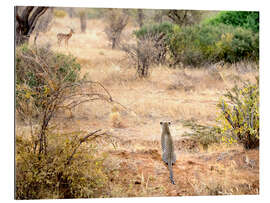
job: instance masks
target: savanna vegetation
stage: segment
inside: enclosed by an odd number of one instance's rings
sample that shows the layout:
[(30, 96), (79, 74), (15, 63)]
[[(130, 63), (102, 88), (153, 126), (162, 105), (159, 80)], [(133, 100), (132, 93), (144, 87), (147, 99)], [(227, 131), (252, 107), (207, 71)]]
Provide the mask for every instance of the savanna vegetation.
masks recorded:
[[(17, 7), (15, 22), (16, 29), (15, 68), (15, 118), (16, 122), (15, 159), (15, 199), (82, 198), (163, 196), (228, 195), (259, 194), (259, 145), (260, 141), (259, 122), (259, 13), (239, 11), (203, 11), (179, 10), (64, 8), (30, 7)], [(171, 120), (173, 124), (172, 131), (177, 159), (173, 169), (176, 185), (170, 184), (168, 169), (161, 159), (160, 132), (160, 120)], [(58, 32), (69, 41), (68, 47), (56, 45)], [(72, 36), (68, 36), (70, 29), (75, 31)]]

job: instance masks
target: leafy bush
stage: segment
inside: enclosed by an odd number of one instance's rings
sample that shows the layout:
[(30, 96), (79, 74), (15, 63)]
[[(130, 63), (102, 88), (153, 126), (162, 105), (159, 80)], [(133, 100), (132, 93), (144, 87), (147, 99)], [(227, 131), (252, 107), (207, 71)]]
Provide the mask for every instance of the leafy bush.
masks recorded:
[(141, 29), (134, 31), (134, 35), (139, 39), (142, 39), (149, 36), (149, 35), (154, 36), (154, 35), (167, 34), (172, 33), (173, 29), (173, 24), (166, 22), (159, 24), (153, 24), (145, 26), (144, 25)]
[(49, 144), (46, 155), (40, 156), (35, 152), (33, 143), (29, 140), (18, 135), (16, 137), (16, 199), (33, 199), (56, 198), (82, 198), (97, 197), (104, 196), (101, 191), (106, 191), (105, 188), (108, 180), (108, 176), (103, 163), (107, 156), (106, 154), (101, 155), (97, 155), (98, 146), (92, 141), (91, 144), (81, 144), (82, 138), (81, 137), (73, 134), (49, 134), (48, 139)]
[(259, 12), (249, 11), (223, 11), (213, 18), (206, 21), (206, 23), (208, 23), (212, 25), (217, 25), (222, 24), (231, 25), (237, 27), (241, 27), (247, 29), (249, 29), (255, 32), (259, 32)]
[(152, 52), (151, 56), (155, 54), (153, 62), (157, 64), (164, 64), (166, 61), (166, 54), (167, 54), (169, 38), (168, 38), (170, 33), (172, 33), (173, 25), (173, 24), (166, 22), (159, 24), (153, 24), (146, 26), (144, 26), (140, 29), (133, 32), (137, 39), (142, 45), (141, 49), (147, 49), (147, 47), (145, 47), (150, 45), (146, 42), (150, 42), (153, 47), (153, 49), (149, 52)]
[(90, 19), (98, 19), (103, 17), (104, 16), (104, 12), (106, 12), (104, 9), (100, 8), (88, 8), (87, 11), (87, 18)]
[(47, 142), (47, 128), (51, 119), (59, 109), (66, 109), (70, 110), (80, 104), (96, 100), (104, 100), (109, 102), (113, 101), (108, 91), (99, 82), (88, 81), (84, 78), (80, 78), (80, 66), (74, 57), (52, 52), (49, 48), (43, 47), (36, 49), (30, 48), (26, 45), (16, 48), (16, 115), (32, 126), (34, 117), (35, 124), (38, 124), (40, 132), (35, 135), (35, 145), (39, 147), (39, 156), (44, 153), (46, 154)]
[(25, 44), (25, 45), (16, 48), (16, 109), (22, 119), (25, 119), (27, 108), (27, 104), (31, 103), (32, 108), (31, 109), (33, 115), (37, 115), (44, 111), (45, 103), (51, 95), (52, 97), (53, 92), (62, 85), (72, 83), (79, 81), (80, 65), (76, 62), (76, 58), (70, 55), (69, 56), (57, 53), (52, 52), (48, 47), (41, 47), (36, 51)]
[(258, 34), (254, 34), (252, 31), (225, 25), (222, 24), (217, 26), (209, 25), (200, 25), (188, 26), (180, 28), (180, 27), (175, 25), (173, 28), (173, 33), (169, 37), (169, 45), (170, 55), (173, 60), (175, 64), (181, 62), (185, 65), (190, 65), (195, 66), (202, 65), (206, 63), (214, 63), (222, 60), (225, 62), (233, 63), (244, 59), (253, 60), (258, 60), (259, 56), (259, 38)]
[(71, 135), (63, 134), (59, 135), (53, 134), (48, 127), (53, 116), (61, 109), (66, 108), (70, 109), (82, 103), (97, 100), (105, 100), (109, 102), (113, 101), (108, 91), (99, 82), (87, 81), (85, 77), (80, 77), (80, 66), (74, 57), (52, 52), (48, 47), (33, 48), (25, 45), (16, 48), (16, 116), (22, 117), (31, 130), (29, 134), (24, 137), (16, 134), (16, 199), (57, 198), (92, 197), (97, 197), (101, 194), (100, 189), (106, 185), (107, 179), (103, 165), (103, 161), (105, 157), (98, 155), (96, 146), (93, 142), (90, 147), (83, 146), (90, 136), (97, 137), (96, 131), (82, 138), (80, 136), (80, 132)]
[(222, 140), (230, 143), (235, 142), (242, 143), (246, 149), (251, 149), (255, 148), (259, 146), (259, 83), (258, 78), (256, 84), (246, 83), (240, 88), (236, 85), (232, 90), (228, 90), (225, 96), (227, 98), (227, 102), (223, 99), (219, 102), (218, 106), (221, 110), (221, 113), (219, 119), (221, 122), (222, 127), (221, 128), (222, 136), (223, 134)]
[(58, 18), (63, 18), (68, 14), (63, 10), (58, 10), (54, 9), (54, 16)]
[(156, 40), (151, 37), (143, 39), (137, 41), (137, 44), (127, 45), (122, 45), (121, 49), (126, 52), (127, 55), (131, 61), (131, 63), (135, 65), (137, 70), (137, 75), (142, 78), (143, 77), (148, 77), (149, 75), (149, 69), (151, 65), (156, 64), (162, 60), (162, 55), (160, 55), (162, 52), (162, 47), (158, 46), (157, 47), (155, 41)]
[(163, 47), (159, 55), (162, 56), (160, 60), (163, 64), (166, 58), (166, 55), (169, 55), (174, 65), (181, 62), (185, 65), (197, 66), (205, 64), (214, 63), (221, 61), (233, 63), (243, 60), (252, 60), (257, 61), (259, 58), (259, 33), (255, 33), (250, 29), (245, 29), (241, 27), (235, 27), (231, 25), (219, 24), (206, 24), (180, 27), (177, 25), (165, 22), (166, 23), (144, 26), (133, 33), (137, 39), (142, 40), (150, 37), (154, 39), (157, 47)]

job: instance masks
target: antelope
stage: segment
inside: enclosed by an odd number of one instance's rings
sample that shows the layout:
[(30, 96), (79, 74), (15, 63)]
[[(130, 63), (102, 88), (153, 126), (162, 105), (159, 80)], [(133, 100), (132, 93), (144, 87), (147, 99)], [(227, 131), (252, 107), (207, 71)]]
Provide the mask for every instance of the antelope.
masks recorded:
[(71, 37), (73, 33), (75, 33), (72, 28), (70, 28), (70, 32), (68, 34), (60, 33), (57, 34), (58, 41), (58, 45), (60, 48), (61, 42), (64, 38), (65, 41), (65, 44), (67, 48), (68, 46), (68, 41)]

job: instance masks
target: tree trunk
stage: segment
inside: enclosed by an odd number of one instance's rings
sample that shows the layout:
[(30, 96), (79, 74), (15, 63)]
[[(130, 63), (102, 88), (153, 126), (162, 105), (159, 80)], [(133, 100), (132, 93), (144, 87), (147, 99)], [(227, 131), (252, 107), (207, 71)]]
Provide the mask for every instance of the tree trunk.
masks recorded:
[(30, 36), (33, 31), (40, 16), (44, 14), (48, 8), (49, 7), (37, 7), (35, 10), (33, 6), (28, 6), (23, 10), (21, 15), (19, 17), (18, 11), (18, 7), (15, 7), (15, 20), (16, 18), (15, 25), (15, 41), (16, 45), (20, 45), (24, 43), (28, 43)]
[(73, 18), (74, 10), (73, 8), (68, 8), (67, 11), (70, 18)]
[(81, 28), (81, 32), (85, 33), (86, 29), (87, 21), (86, 16), (86, 12), (81, 12), (80, 15), (80, 20)]
[(138, 23), (140, 28), (144, 27), (143, 26), (143, 19), (144, 15), (143, 14), (143, 10), (142, 9), (138, 9)]
[(116, 38), (112, 38), (112, 49), (115, 49), (116, 45)]

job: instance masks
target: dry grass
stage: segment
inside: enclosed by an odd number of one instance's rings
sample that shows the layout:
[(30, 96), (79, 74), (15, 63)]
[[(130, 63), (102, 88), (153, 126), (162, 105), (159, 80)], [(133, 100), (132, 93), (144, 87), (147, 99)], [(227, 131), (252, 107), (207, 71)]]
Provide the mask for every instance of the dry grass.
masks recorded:
[[(225, 92), (226, 88), (230, 88), (241, 80), (249, 80), (254, 81), (254, 75), (258, 75), (258, 71), (250, 68), (257, 65), (251, 63), (226, 66), (216, 74), (211, 73), (205, 66), (200, 69), (172, 69), (163, 66), (153, 67), (149, 78), (145, 79), (136, 78), (135, 69), (129, 68), (129, 64), (125, 60), (125, 54), (119, 50), (111, 50), (104, 32), (104, 24), (99, 20), (88, 20), (86, 35), (79, 32), (79, 19), (70, 19), (66, 17), (62, 19), (56, 19), (52, 29), (47, 33), (40, 36), (38, 43), (52, 43), (55, 51), (69, 53), (75, 56), (82, 67), (82, 74), (87, 74), (90, 79), (101, 82), (109, 91), (114, 99), (129, 109), (127, 110), (119, 105), (114, 106), (101, 102), (95, 102), (81, 105), (72, 112), (73, 118), (69, 119), (64, 116), (58, 116), (54, 122), (61, 122), (57, 129), (65, 131), (87, 130), (91, 128), (104, 128), (110, 131), (116, 138), (118, 148), (112, 152), (112, 161), (107, 167), (116, 167), (120, 174), (118, 180), (114, 180), (110, 183), (111, 191), (111, 196), (145, 196), (176, 195), (215, 195), (238, 194), (258, 194), (259, 190), (258, 151), (249, 151), (249, 155), (257, 162), (255, 168), (245, 167), (245, 163), (239, 159), (246, 153), (238, 146), (216, 145), (210, 146), (208, 152), (192, 153), (182, 153), (186, 150), (180, 146), (176, 146), (178, 160), (174, 169), (177, 186), (169, 185), (167, 167), (162, 163), (159, 152), (160, 127), (159, 120), (172, 120), (174, 124), (173, 133), (175, 141), (181, 141), (182, 135), (191, 130), (183, 127), (181, 120), (195, 119), (199, 124), (210, 125), (215, 124), (218, 111), (216, 105), (220, 97)], [(76, 32), (69, 42), (69, 48), (57, 48), (56, 37), (57, 32), (68, 32), (66, 21), (74, 27)], [(216, 161), (221, 152), (227, 155), (221, 162)], [(111, 150), (114, 148), (107, 148), (102, 150)]]

